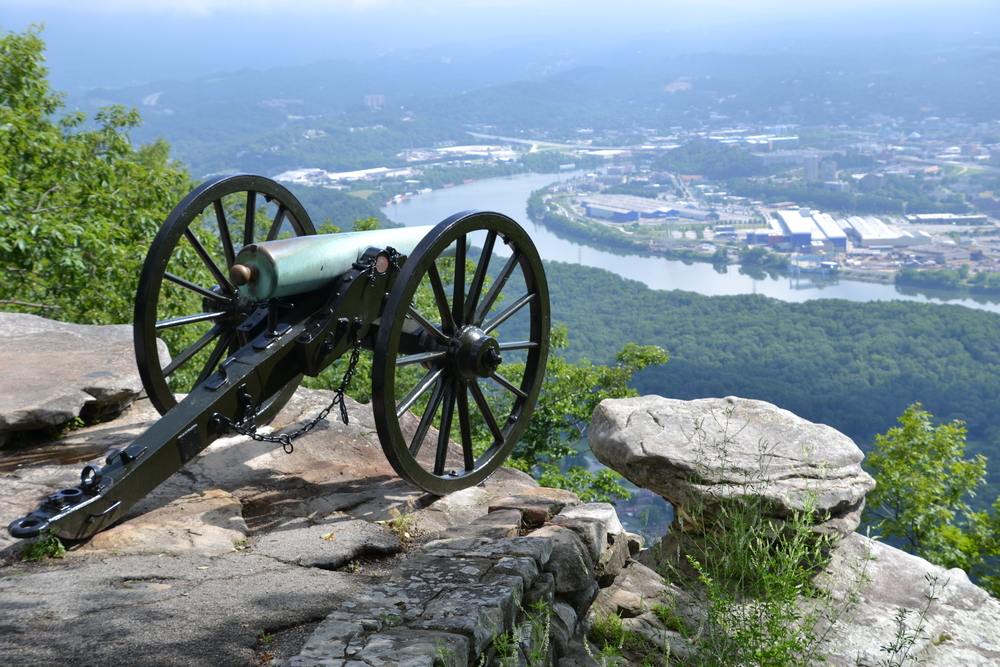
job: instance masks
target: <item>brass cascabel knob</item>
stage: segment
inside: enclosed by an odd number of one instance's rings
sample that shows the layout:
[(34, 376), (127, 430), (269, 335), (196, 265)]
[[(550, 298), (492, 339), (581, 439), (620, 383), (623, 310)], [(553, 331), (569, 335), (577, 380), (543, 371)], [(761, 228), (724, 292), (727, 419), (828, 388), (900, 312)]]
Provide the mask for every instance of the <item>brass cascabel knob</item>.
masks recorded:
[(229, 277), (233, 284), (237, 286), (242, 286), (252, 281), (258, 280), (259, 272), (258, 267), (253, 265), (247, 266), (239, 264), (234, 264), (229, 270)]

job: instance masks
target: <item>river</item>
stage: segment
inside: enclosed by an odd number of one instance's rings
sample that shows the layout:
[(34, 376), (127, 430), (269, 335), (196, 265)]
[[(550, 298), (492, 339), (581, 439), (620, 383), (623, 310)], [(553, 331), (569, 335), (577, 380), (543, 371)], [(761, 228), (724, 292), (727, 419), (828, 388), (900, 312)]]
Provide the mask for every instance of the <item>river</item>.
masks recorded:
[(890, 285), (806, 275), (799, 278), (743, 275), (737, 266), (728, 266), (723, 274), (708, 263), (697, 262), (690, 264), (661, 257), (610, 252), (560, 238), (543, 226), (527, 219), (526, 202), (531, 192), (554, 182), (579, 176), (582, 172), (568, 172), (564, 174), (523, 174), (511, 177), (487, 179), (419, 195), (381, 209), (390, 220), (409, 226), (434, 224), (457, 212), (470, 209), (491, 210), (506, 214), (519, 222), (529, 230), (543, 259), (573, 263), (605, 269), (627, 278), (640, 281), (654, 289), (683, 289), (710, 296), (756, 293), (791, 302), (800, 302), (820, 298), (840, 298), (852, 301), (903, 300), (955, 304), (1000, 313), (1000, 300), (995, 297), (972, 297), (942, 290), (918, 290)]
[[(510, 177), (482, 180), (420, 195), (382, 209), (390, 220), (409, 226), (435, 224), (455, 213), (470, 209), (491, 210), (506, 214), (519, 222), (528, 229), (543, 259), (581, 264), (608, 270), (624, 277), (642, 282), (654, 289), (682, 289), (710, 296), (755, 293), (791, 302), (800, 302), (821, 298), (840, 298), (852, 301), (901, 300), (957, 304), (1000, 313), (1000, 303), (994, 298), (975, 298), (939, 290), (920, 290), (856, 281), (816, 278), (756, 277), (742, 274), (737, 266), (730, 266), (721, 274), (709, 263), (691, 263), (644, 255), (616, 254), (560, 238), (541, 225), (528, 220), (525, 205), (531, 192), (554, 182), (579, 176), (581, 171), (557, 175), (525, 174)], [(617, 502), (618, 512), (627, 529), (651, 537), (662, 536), (673, 517), (672, 509), (662, 498), (628, 483), (625, 487), (634, 493), (631, 500)], [(562, 462), (564, 470), (568, 465), (581, 465), (594, 471), (601, 468), (584, 441), (580, 443), (578, 457)]]

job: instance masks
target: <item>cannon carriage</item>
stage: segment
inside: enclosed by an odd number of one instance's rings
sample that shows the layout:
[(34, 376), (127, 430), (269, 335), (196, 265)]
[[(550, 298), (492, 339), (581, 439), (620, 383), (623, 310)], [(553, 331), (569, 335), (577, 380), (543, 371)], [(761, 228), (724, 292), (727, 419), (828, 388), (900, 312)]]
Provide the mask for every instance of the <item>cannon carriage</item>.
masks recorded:
[[(233, 174), (210, 179), (186, 196), (169, 215), (147, 252), (136, 294), (134, 328), (136, 357), (145, 392), (162, 417), (125, 449), (112, 451), (101, 466), (85, 466), (79, 486), (50, 493), (38, 509), (8, 525), (13, 537), (33, 537), (47, 530), (64, 539), (84, 539), (115, 523), (133, 505), (219, 437), (238, 433), (293, 449), (293, 442), (340, 404), (341, 418), (348, 419), (342, 397), (355, 372), (362, 350), (371, 350), (371, 401), (380, 443), (390, 465), (402, 478), (432, 494), (442, 495), (483, 482), (505, 461), (526, 427), (543, 382), (550, 324), (547, 285), (539, 256), (528, 234), (507, 215), (480, 211), (463, 211), (433, 226), (318, 235), (308, 213), (285, 187), (261, 176)], [(278, 413), (306, 376), (317, 376), (342, 357), (346, 366), (333, 403), (316, 418), (294, 431), (265, 435), (257, 432)], [(173, 358), (161, 358), (159, 338), (172, 341)]]

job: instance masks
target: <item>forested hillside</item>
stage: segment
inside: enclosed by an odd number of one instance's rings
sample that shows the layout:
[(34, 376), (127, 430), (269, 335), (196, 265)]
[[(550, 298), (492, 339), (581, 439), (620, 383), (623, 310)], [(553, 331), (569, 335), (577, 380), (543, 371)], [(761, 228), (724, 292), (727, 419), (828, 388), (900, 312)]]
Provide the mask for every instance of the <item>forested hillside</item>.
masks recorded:
[(834, 299), (788, 303), (757, 295), (707, 297), (684, 291), (658, 291), (598, 269), (560, 263), (546, 263), (554, 320), (568, 325), (571, 344), (566, 356), (606, 363), (625, 341), (658, 345), (670, 351), (670, 363), (638, 374), (633, 382), (640, 392), (684, 399), (733, 395), (769, 401), (812, 421), (826, 423), (851, 436), (863, 447), (891, 426), (908, 405), (920, 400), (927, 410), (943, 421), (966, 420), (971, 438), (982, 441), (988, 455), (1000, 438), (1000, 315), (956, 306), (902, 302), (857, 303)]
[(379, 220), (380, 227), (385, 228), (397, 226), (386, 218), (378, 206), (367, 200), (332, 189), (291, 184), (286, 184), (308, 213), (317, 229), (328, 222), (344, 230), (353, 229), (354, 221), (372, 218)]

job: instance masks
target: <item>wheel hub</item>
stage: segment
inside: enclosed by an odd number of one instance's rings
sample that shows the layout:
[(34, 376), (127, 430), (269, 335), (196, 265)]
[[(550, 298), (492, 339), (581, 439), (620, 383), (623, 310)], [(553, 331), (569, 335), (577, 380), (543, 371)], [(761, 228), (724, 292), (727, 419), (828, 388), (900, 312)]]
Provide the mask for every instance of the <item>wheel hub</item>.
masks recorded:
[(226, 294), (219, 285), (213, 285), (209, 290), (226, 298), (228, 302), (222, 303), (207, 297), (203, 298), (202, 305), (203, 312), (226, 312), (237, 325), (245, 320), (249, 314), (256, 310), (258, 304), (247, 298), (239, 289), (232, 295)]
[(453, 337), (451, 349), (454, 370), (462, 379), (489, 378), (502, 363), (498, 342), (478, 327), (471, 325), (467, 325), (460, 328)]

